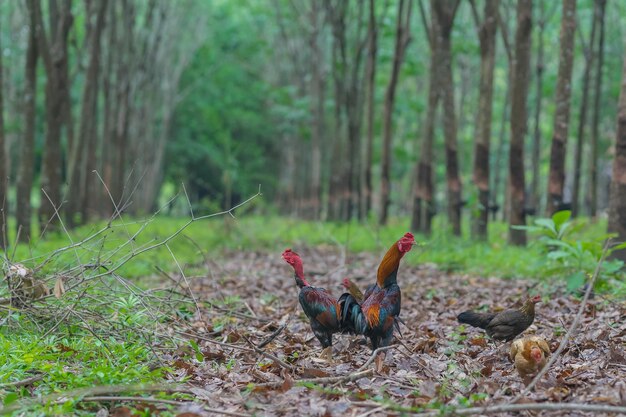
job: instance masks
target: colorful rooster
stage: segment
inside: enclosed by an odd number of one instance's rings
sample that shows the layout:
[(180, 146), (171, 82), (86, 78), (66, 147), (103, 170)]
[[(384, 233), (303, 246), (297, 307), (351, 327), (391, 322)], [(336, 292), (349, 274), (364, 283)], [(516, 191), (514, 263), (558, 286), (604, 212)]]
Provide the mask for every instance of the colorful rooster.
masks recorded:
[(376, 284), (368, 288), (361, 304), (351, 293), (343, 293), (339, 300), (341, 308), (341, 320), (342, 330), (353, 333), (366, 335), (370, 338), (373, 349), (389, 345), (393, 335), (393, 329), (401, 309), (401, 292), (397, 282), (397, 274), (400, 262), (404, 255), (409, 252), (415, 243), (414, 236), (410, 233), (406, 233), (403, 237), (392, 245), (383, 258), (378, 268)]
[(299, 301), (305, 314), (309, 319), (312, 330), (324, 349), (323, 356), (329, 356), (332, 348), (332, 335), (340, 330), (340, 309), (337, 300), (325, 289), (311, 286), (304, 276), (302, 261), (299, 255), (290, 249), (286, 249), (281, 256), (287, 263), (293, 267), (295, 280), (297, 285), (300, 289), (299, 296)]

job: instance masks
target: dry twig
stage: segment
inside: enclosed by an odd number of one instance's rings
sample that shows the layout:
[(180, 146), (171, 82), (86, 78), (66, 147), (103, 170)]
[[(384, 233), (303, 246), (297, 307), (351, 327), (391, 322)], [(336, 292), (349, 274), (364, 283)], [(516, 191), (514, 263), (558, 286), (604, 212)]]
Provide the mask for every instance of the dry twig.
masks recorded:
[[(93, 396), (91, 397), (86, 397), (80, 398), (76, 401), (88, 402), (123, 401), (128, 401), (150, 403), (160, 403), (170, 405), (174, 405), (183, 406), (196, 403), (189, 402), (170, 400), (151, 397), (116, 396)], [(203, 406), (201, 406), (205, 411), (213, 413), (231, 416), (248, 417), (251, 415)], [(60, 400), (55, 403), (62, 403), (68, 400)]]
[(0, 389), (13, 388), (21, 387), (30, 385), (35, 382), (39, 381), (43, 379), (43, 375), (39, 374), (40, 375), (35, 375), (31, 377), (18, 381), (11, 382), (0, 384)]
[(369, 359), (356, 371), (357, 373), (362, 371), (366, 369), (376, 358), (379, 353), (392, 349), (396, 347), (395, 345), (391, 345), (391, 346), (380, 347), (373, 351)]
[(262, 349), (263, 348), (270, 343), (286, 328), (286, 324), (283, 324), (269, 336), (256, 346), (260, 349)]
[(567, 346), (570, 339), (574, 334), (580, 322), (595, 282), (600, 271), (601, 267), (611, 243), (611, 239), (606, 240), (602, 253), (591, 279), (587, 285), (587, 288), (583, 300), (581, 301), (579, 309), (572, 323), (560, 343), (558, 348), (551, 357), (547, 364), (543, 368), (521, 392), (508, 403), (510, 404), (514, 404), (531, 391), (542, 377), (546, 374), (552, 365), (559, 359), (562, 352)]
[(626, 413), (626, 406), (617, 406), (597, 404), (567, 403), (524, 403), (522, 404), (506, 404), (483, 407), (474, 407), (462, 409), (458, 409), (447, 411), (436, 410), (417, 414), (414, 414), (414, 417), (430, 417), (446, 415), (455, 415), (462, 416), (478, 414), (491, 414), (509, 412), (537, 410), (560, 411), (574, 411), (598, 413)]

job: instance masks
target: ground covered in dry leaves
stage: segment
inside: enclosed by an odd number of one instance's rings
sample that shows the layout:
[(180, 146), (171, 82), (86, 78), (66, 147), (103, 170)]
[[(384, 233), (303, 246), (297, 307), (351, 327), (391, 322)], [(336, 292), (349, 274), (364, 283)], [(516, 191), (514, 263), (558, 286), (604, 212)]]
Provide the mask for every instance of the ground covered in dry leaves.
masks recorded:
[[(383, 360), (375, 360), (363, 367), (371, 355), (370, 346), (362, 344), (363, 337), (335, 334), (332, 363), (319, 359), (321, 350), (299, 305), (291, 268), (282, 261), (279, 253), (242, 252), (226, 254), (222, 259), (208, 264), (207, 274), (191, 280), (194, 293), (202, 307), (202, 314), (179, 323), (197, 336), (198, 348), (183, 349), (171, 359), (176, 370), (170, 377), (171, 382), (188, 381), (197, 397), (212, 407), (234, 415), (341, 416), (400, 415), (427, 409), (447, 410), (449, 406), (464, 407), (507, 403), (524, 387), (508, 358), (509, 343), (494, 345), (480, 330), (458, 325), (455, 316), (461, 311), (472, 308), (509, 308), (528, 295), (540, 293), (544, 298), (538, 306), (535, 322), (525, 334), (534, 333), (546, 337), (554, 352), (580, 306), (580, 299), (555, 285), (528, 280), (509, 280), (444, 273), (428, 263), (416, 268), (402, 265), (398, 277), (403, 296), (401, 316), (406, 324)], [(522, 401), (545, 402), (582, 402), (592, 404), (626, 405), (626, 305), (595, 296), (589, 303), (573, 341), (536, 389)], [(342, 292), (341, 279), (348, 275), (362, 287), (374, 282), (378, 254), (340, 254), (336, 248), (293, 248), (301, 254), (307, 276), (314, 285), (324, 287), (338, 297)], [(544, 411), (532, 415), (581, 415), (585, 413)], [(531, 414), (527, 411), (510, 415)]]

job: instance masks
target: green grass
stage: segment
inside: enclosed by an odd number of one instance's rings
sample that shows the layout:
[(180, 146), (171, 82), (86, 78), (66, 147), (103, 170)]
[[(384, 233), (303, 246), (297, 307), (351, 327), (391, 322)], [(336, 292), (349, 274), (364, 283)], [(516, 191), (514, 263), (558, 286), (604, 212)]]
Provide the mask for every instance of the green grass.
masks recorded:
[[(367, 251), (380, 253), (407, 230), (408, 219), (393, 219), (387, 226), (381, 227), (372, 222), (361, 224), (355, 222), (347, 223), (315, 222), (287, 218), (254, 216), (235, 219), (224, 217), (197, 221), (190, 224), (183, 232), (168, 243), (169, 248), (162, 246), (140, 254), (121, 266), (118, 271), (124, 278), (143, 277), (155, 274), (158, 268), (168, 271), (177, 270), (176, 261), (188, 272), (207, 258), (225, 250), (259, 250), (273, 252), (278, 256), (284, 248), (311, 245), (343, 246), (353, 252)], [(506, 242), (508, 226), (502, 222), (490, 223), (489, 242), (477, 242), (469, 238), (469, 232), (464, 229), (464, 237), (451, 237), (442, 221), (436, 221), (432, 236), (416, 236), (417, 241), (423, 244), (415, 255), (407, 258), (408, 262), (414, 264), (428, 262), (434, 263), (444, 270), (509, 278), (522, 277), (543, 277), (546, 273), (546, 260), (540, 248), (533, 244), (532, 236), (528, 248), (509, 246)], [(121, 260), (144, 247), (160, 242), (180, 229), (189, 220), (160, 216), (150, 223), (133, 241), (128, 241), (142, 226), (141, 222), (119, 222), (85, 245), (89, 249), (78, 257), (74, 251), (68, 251), (54, 259), (47, 267), (58, 270), (76, 264), (79, 260), (83, 263), (104, 262), (108, 268), (116, 267)], [(30, 245), (19, 245), (13, 260), (34, 264), (40, 262), (52, 251), (72, 243), (66, 234), (47, 234), (44, 240), (36, 240)], [(592, 240), (600, 238), (606, 233), (606, 221), (594, 223), (582, 219), (577, 221), (580, 225), (573, 239)], [(71, 234), (73, 243), (79, 241), (106, 227), (106, 223), (96, 223), (76, 229)]]
[[(158, 366), (152, 367), (154, 356), (147, 345), (140, 338), (135, 341), (123, 342), (108, 340), (103, 341), (79, 329), (61, 332), (43, 337), (40, 331), (27, 325), (18, 331), (3, 328), (0, 332), (0, 397), (4, 406), (11, 406), (15, 401), (78, 389), (104, 385), (112, 385), (154, 383), (161, 381), (165, 370)], [(86, 415), (93, 415), (93, 411), (83, 404), (66, 403), (68, 404), (50, 404), (34, 403), (29, 407), (31, 415), (81, 415), (83, 409)], [(32, 389), (24, 387), (18, 388), (10, 387), (2, 388), (2, 384), (23, 380), (39, 374), (42, 380), (34, 383)]]

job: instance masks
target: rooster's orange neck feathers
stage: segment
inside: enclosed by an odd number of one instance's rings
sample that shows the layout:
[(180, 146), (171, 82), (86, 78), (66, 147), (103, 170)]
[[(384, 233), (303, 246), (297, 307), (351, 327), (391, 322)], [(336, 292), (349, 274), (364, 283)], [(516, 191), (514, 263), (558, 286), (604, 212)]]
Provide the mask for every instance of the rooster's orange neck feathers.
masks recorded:
[(379, 287), (384, 288), (386, 279), (392, 276), (395, 280), (395, 274), (399, 266), (400, 261), (404, 255), (399, 249), (397, 243), (394, 243), (389, 249), (383, 258), (378, 268), (377, 275), (377, 283)]

